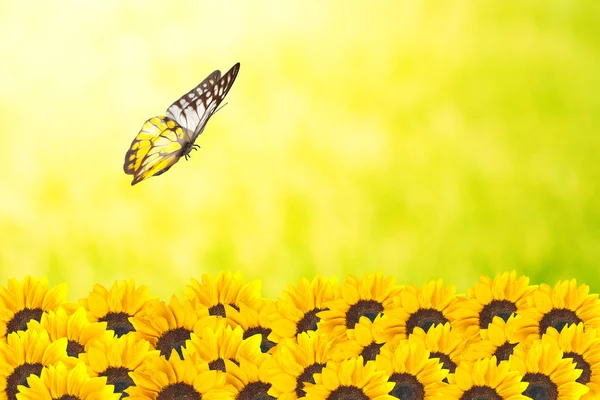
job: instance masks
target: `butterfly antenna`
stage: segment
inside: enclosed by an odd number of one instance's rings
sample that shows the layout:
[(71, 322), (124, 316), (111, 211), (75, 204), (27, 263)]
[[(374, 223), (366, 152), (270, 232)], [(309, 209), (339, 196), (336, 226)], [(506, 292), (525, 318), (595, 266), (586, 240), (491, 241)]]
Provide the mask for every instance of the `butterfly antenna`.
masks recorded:
[(222, 109), (224, 107), (228, 104), (228, 102), (224, 104), (215, 111), (215, 113)]

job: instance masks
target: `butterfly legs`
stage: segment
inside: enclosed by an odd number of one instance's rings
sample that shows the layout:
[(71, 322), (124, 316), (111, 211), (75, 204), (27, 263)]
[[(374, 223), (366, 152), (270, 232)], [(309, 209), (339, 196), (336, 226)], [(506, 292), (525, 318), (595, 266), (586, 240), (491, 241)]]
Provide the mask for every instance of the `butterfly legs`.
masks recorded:
[(189, 147), (189, 149), (184, 153), (184, 157), (186, 161), (187, 160), (191, 157), (190, 152), (191, 154), (191, 150), (197, 150), (201, 147), (197, 144), (194, 144)]

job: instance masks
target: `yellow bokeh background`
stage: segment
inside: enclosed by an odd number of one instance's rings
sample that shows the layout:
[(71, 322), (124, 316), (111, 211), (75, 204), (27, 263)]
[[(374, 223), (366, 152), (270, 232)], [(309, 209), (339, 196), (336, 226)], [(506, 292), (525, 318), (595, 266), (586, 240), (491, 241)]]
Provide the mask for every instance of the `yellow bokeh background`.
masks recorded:
[[(241, 271), (246, 280), (262, 279), (264, 295), (274, 297), (302, 276), (359, 274), (379, 270), (397, 277), (398, 282), (419, 284), (439, 277), (465, 291), (482, 275), (513, 269), (539, 283), (574, 277), (598, 290), (600, 282), (600, 72), (600, 7), (589, 1), (548, 2), (324, 1), (109, 1), (85, 2), (72, 0), (55, 2), (0, 2), (0, 144), (0, 283), (28, 274), (47, 275), (51, 284), (68, 281), (70, 299), (85, 295), (96, 282), (108, 285), (118, 279), (132, 278), (151, 287), (151, 292), (166, 298), (206, 272)], [(146, 119), (164, 114), (167, 107), (215, 69), (227, 70), (238, 60), (242, 67), (224, 108), (212, 118), (197, 142), (202, 148), (164, 174), (132, 187), (122, 168), (125, 152)]]

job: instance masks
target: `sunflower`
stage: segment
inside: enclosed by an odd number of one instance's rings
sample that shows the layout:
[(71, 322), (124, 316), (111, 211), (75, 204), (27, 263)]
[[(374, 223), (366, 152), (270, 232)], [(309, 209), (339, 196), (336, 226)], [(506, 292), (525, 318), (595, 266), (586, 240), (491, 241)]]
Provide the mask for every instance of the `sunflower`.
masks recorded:
[(535, 340), (530, 344), (521, 343), (515, 349), (509, 360), (511, 368), (523, 376), (522, 381), (529, 384), (523, 394), (535, 399), (564, 400), (574, 400), (579, 399), (589, 391), (588, 387), (577, 381), (582, 374), (582, 369), (577, 369), (577, 364), (570, 358), (563, 358), (563, 351), (550, 340)]
[(15, 396), (19, 400), (41, 400), (64, 399), (93, 400), (120, 400), (120, 394), (114, 393), (112, 385), (107, 385), (105, 377), (89, 377), (86, 365), (82, 362), (77, 363), (73, 368), (68, 369), (66, 365), (60, 362), (55, 366), (51, 365), (42, 369), (40, 376), (34, 375), (30, 375), (27, 381), (27, 385), (18, 385), (19, 393)]
[(208, 308), (210, 315), (225, 317), (227, 316), (227, 305), (239, 310), (240, 303), (242, 303), (252, 306), (256, 300), (261, 298), (260, 292), (261, 288), (260, 281), (254, 281), (245, 285), (240, 272), (234, 275), (229, 272), (220, 272), (215, 280), (210, 274), (203, 274), (201, 283), (194, 279), (191, 280), (191, 284), (186, 287), (186, 295), (191, 299), (195, 299), (199, 304)]
[(488, 358), (495, 356), (498, 361), (508, 360), (514, 349), (519, 344), (520, 336), (517, 332), (517, 326), (520, 316), (516, 315), (511, 315), (507, 321), (498, 316), (494, 317), (491, 324), (488, 324), (487, 329), (480, 329), (480, 340), (473, 341), (467, 352), (467, 357), (472, 361), (482, 358)]
[(152, 349), (149, 342), (143, 339), (138, 338), (135, 334), (131, 333), (118, 337), (104, 338), (92, 341), (86, 353), (82, 354), (81, 358), (88, 366), (93, 376), (107, 377), (107, 383), (115, 386), (115, 392), (122, 393), (134, 383), (128, 373), (136, 371), (142, 367), (144, 363), (151, 359), (159, 356), (159, 351)]
[(360, 317), (359, 323), (355, 325), (353, 329), (348, 329), (345, 336), (337, 340), (335, 347), (331, 355), (332, 360), (337, 361), (341, 361), (350, 358), (355, 358), (361, 355), (365, 361), (375, 360), (386, 340), (384, 335), (385, 323), (385, 316), (380, 314), (372, 321), (366, 317)]
[(27, 377), (34, 374), (39, 376), (43, 367), (63, 362), (69, 366), (73, 366), (76, 360), (67, 355), (67, 341), (65, 337), (52, 342), (47, 331), (20, 331), (9, 334), (6, 342), (0, 342), (0, 398), (5, 398), (9, 400), (14, 400), (19, 390), (17, 385), (25, 385)]
[(111, 288), (107, 289), (103, 286), (99, 284), (95, 285), (92, 292), (90, 292), (87, 298), (80, 299), (79, 302), (89, 313), (89, 318), (93, 321), (107, 322), (107, 329), (114, 331), (118, 337), (134, 330), (129, 318), (134, 317), (142, 312), (150, 301), (158, 299), (154, 297), (149, 297), (149, 291), (148, 287), (143, 285), (136, 288), (133, 280), (129, 281), (115, 281)]
[(386, 372), (389, 377), (388, 381), (395, 384), (389, 394), (395, 398), (424, 399), (431, 399), (441, 396), (447, 385), (443, 381), (448, 374), (448, 370), (443, 368), (443, 364), (438, 359), (430, 357), (430, 352), (426, 349), (423, 341), (417, 340), (412, 341), (402, 340), (394, 344), (390, 343), (384, 345), (376, 359), (376, 364), (378, 369)]
[(65, 301), (67, 290), (66, 284), (61, 284), (49, 290), (47, 280), (44, 276), (39, 280), (35, 277), (26, 276), (21, 283), (15, 278), (9, 280), (7, 288), (0, 286), (0, 336), (4, 337), (13, 332), (26, 329), (27, 322), (31, 320), (35, 320), (39, 321), (44, 311), (55, 310)]
[(208, 363), (198, 362), (192, 357), (182, 359), (174, 350), (168, 359), (161, 357), (152, 357), (139, 368), (129, 374), (135, 383), (124, 391), (129, 395), (128, 400), (182, 399), (223, 400), (234, 399), (235, 391), (231, 385), (226, 384), (226, 373), (209, 369)]
[(251, 361), (245, 358), (239, 358), (239, 365), (229, 360), (225, 360), (226, 368), (227, 383), (231, 385), (235, 388), (235, 399), (252, 399), (273, 400), (277, 399), (272, 394), (272, 390), (271, 377), (269, 373), (271, 362), (271, 355), (267, 353), (261, 353)]
[(438, 358), (443, 365), (443, 368), (449, 371), (449, 373), (454, 373), (456, 368), (465, 357), (465, 352), (469, 343), (465, 337), (452, 329), (450, 323), (434, 325), (426, 332), (421, 327), (415, 327), (412, 334), (408, 338), (409, 342), (420, 341), (424, 344), (424, 346), (430, 353), (429, 358)]
[(517, 276), (515, 270), (499, 274), (492, 280), (489, 276), (481, 276), (475, 287), (467, 290), (468, 298), (461, 298), (455, 309), (453, 328), (465, 333), (468, 338), (478, 338), (480, 329), (486, 329), (496, 315), (506, 321), (515, 312), (520, 313), (520, 311), (527, 307), (527, 297), (535, 291), (537, 286), (529, 285), (529, 278), (525, 276)]
[(444, 286), (442, 280), (438, 280), (424, 284), (420, 289), (413, 285), (407, 285), (394, 299), (394, 305), (386, 314), (389, 318), (385, 332), (389, 342), (399, 335), (406, 338), (413, 332), (416, 327), (421, 327), (426, 333), (431, 326), (438, 324), (443, 324), (453, 321), (452, 312), (457, 302), (456, 290), (454, 285)]
[(209, 316), (207, 307), (199, 306), (196, 303), (184, 298), (182, 304), (178, 299), (175, 294), (168, 305), (163, 301), (153, 300), (144, 308), (144, 312), (129, 319), (136, 331), (137, 335), (142, 338), (149, 341), (163, 356), (169, 356), (172, 350), (176, 350), (182, 358), (181, 347), (184, 346), (186, 341), (190, 339), (190, 335), (195, 329), (200, 329), (204, 326), (216, 326), (217, 322), (217, 317)]
[(305, 400), (346, 399), (393, 400), (396, 398), (388, 394), (395, 386), (394, 382), (388, 381), (389, 377), (384, 370), (377, 370), (376, 361), (368, 361), (365, 363), (361, 356), (339, 362), (329, 361), (320, 373), (315, 373), (314, 376), (315, 383), (306, 383), (304, 389), (306, 393)]
[[(455, 373), (449, 376), (450, 384), (443, 399), (451, 400), (491, 399), (504, 400), (529, 400), (530, 398), (522, 394), (527, 387), (527, 383), (522, 382), (522, 376), (516, 371), (512, 370), (509, 361), (502, 361), (498, 362), (495, 357), (491, 357), (472, 362), (463, 361), (458, 366)], [(533, 397), (536, 399), (551, 399), (547, 397)]]
[(203, 327), (196, 332), (191, 333), (191, 338), (187, 341), (185, 346), (186, 350), (197, 355), (197, 358), (203, 362), (208, 362), (210, 370), (220, 370), (224, 372), (226, 367), (225, 360), (229, 360), (239, 364), (240, 358), (245, 358), (251, 360), (261, 355), (261, 348), (262, 336), (257, 334), (246, 339), (243, 338), (244, 332), (242, 328), (238, 326), (234, 329), (223, 320), (216, 329), (210, 326)]
[(549, 328), (541, 340), (548, 341), (553, 341), (555, 345), (563, 351), (563, 358), (573, 359), (577, 366), (576, 368), (582, 370), (582, 373), (576, 381), (587, 386), (591, 390), (581, 399), (592, 399), (600, 397), (600, 332), (596, 330), (592, 329), (585, 330), (583, 324), (581, 323), (575, 325), (571, 325), (562, 329), (560, 333), (553, 327)]
[(271, 335), (277, 342), (284, 337), (291, 338), (303, 332), (311, 331), (315, 331), (320, 320), (317, 313), (326, 309), (325, 305), (326, 303), (339, 297), (339, 288), (336, 280), (327, 278), (320, 276), (316, 276), (310, 283), (306, 278), (302, 278), (299, 282), (297, 288), (289, 285), (276, 302), (277, 315), (271, 325), (273, 331)]
[(553, 289), (544, 283), (540, 285), (539, 290), (527, 297), (527, 307), (518, 313), (523, 317), (518, 324), (518, 330), (522, 341), (529, 341), (540, 338), (550, 327), (554, 327), (559, 333), (566, 325), (583, 323), (584, 329), (600, 329), (600, 300), (596, 294), (589, 294), (589, 286), (584, 284), (578, 287), (575, 279), (568, 281), (559, 281)]
[(40, 322), (33, 320), (28, 323), (28, 329), (40, 332), (46, 330), (49, 334), (51, 340), (55, 341), (61, 338), (67, 338), (68, 342), (67, 349), (68, 356), (77, 357), (82, 353), (86, 351), (90, 342), (96, 339), (106, 339), (113, 336), (112, 331), (106, 331), (106, 322), (90, 322), (87, 317), (87, 313), (85, 309), (81, 307), (70, 316), (61, 306), (56, 312), (50, 311), (43, 314)]
[(313, 373), (320, 373), (330, 359), (335, 341), (327, 335), (312, 331), (300, 333), (296, 338), (284, 338), (278, 344), (274, 350), (272, 357), (273, 363), (270, 372), (272, 387), (270, 394), (281, 400), (295, 400), (306, 395), (304, 388), (306, 383), (315, 383)]
[(243, 331), (243, 338), (246, 339), (256, 334), (260, 334), (262, 338), (261, 347), (261, 351), (265, 353), (270, 351), (276, 344), (270, 337), (272, 330), (270, 327), (272, 322), (275, 317), (275, 305), (273, 301), (265, 299), (257, 299), (252, 306), (242, 303), (239, 304), (239, 310), (228, 306), (227, 319), (233, 326), (240, 326)]
[(347, 329), (352, 329), (359, 321), (361, 316), (365, 316), (373, 321), (378, 314), (387, 312), (394, 306), (393, 297), (399, 293), (401, 287), (395, 284), (395, 278), (391, 276), (384, 277), (381, 272), (365, 274), (361, 280), (352, 275), (348, 275), (341, 288), (340, 297), (325, 303), (325, 310), (316, 314), (321, 320), (318, 330), (336, 337), (343, 337)]

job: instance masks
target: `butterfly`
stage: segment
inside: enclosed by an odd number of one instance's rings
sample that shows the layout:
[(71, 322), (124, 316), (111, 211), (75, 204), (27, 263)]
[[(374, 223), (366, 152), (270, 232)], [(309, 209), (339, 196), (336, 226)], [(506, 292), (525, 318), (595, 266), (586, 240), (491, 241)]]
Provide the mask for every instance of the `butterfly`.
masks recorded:
[(200, 147), (194, 142), (203, 131), (210, 117), (214, 114), (232, 86), (239, 72), (240, 64), (236, 63), (229, 71), (222, 76), (219, 70), (214, 71), (198, 85), (172, 104), (167, 110), (165, 116), (152, 117), (145, 122), (125, 155), (124, 172), (135, 177), (130, 185), (134, 185), (150, 177), (160, 175), (168, 171), (182, 156), (187, 160), (190, 156), (190, 152)]

